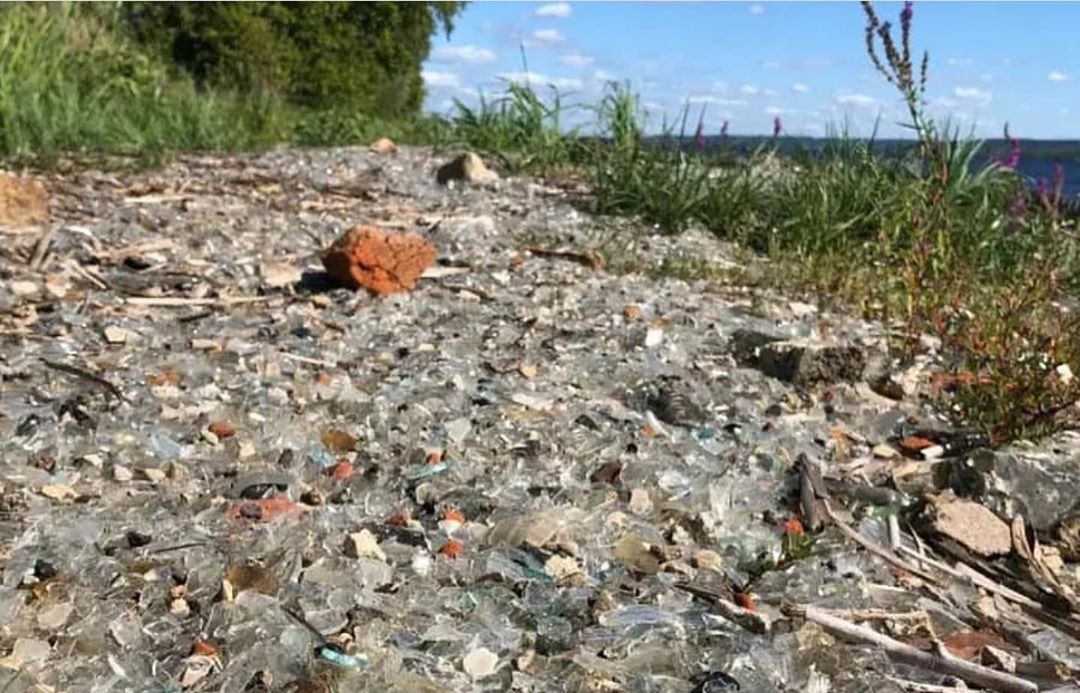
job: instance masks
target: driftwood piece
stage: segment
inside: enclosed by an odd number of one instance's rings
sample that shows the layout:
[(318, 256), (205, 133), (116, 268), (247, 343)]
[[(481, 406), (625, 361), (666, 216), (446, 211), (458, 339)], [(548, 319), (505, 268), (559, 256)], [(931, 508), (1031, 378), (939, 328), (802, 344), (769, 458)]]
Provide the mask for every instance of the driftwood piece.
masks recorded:
[(835, 636), (855, 643), (873, 645), (881, 650), (894, 660), (925, 669), (954, 676), (974, 685), (1003, 693), (1033, 693), (1039, 690), (1038, 685), (1024, 679), (951, 656), (940, 647), (936, 653), (926, 652), (905, 644), (871, 629), (842, 619), (819, 608), (812, 605), (791, 610), (797, 615), (801, 615), (808, 621), (816, 623)]
[(764, 615), (744, 608), (725, 599), (723, 595), (708, 590), (684, 583), (675, 583), (676, 587), (708, 602), (719, 615), (733, 622), (750, 632), (761, 635), (768, 634), (773, 626), (771, 619)]
[(822, 476), (819, 465), (804, 453), (799, 455), (796, 461), (796, 468), (799, 474), (800, 503), (804, 527), (810, 531), (817, 532), (824, 527), (828, 512), (824, 505), (829, 496), (828, 490)]

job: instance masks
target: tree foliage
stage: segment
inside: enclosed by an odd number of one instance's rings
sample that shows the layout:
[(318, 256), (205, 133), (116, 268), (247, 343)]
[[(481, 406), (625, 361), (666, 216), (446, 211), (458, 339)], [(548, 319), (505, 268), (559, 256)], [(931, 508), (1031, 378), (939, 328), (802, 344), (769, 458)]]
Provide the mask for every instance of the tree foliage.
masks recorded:
[(175, 66), (191, 75), (199, 86), (243, 92), (270, 92), (282, 95), (295, 103), (318, 109), (346, 108), (384, 117), (398, 117), (417, 113), (424, 97), (420, 68), (429, 53), (431, 37), (438, 29), (450, 33), (454, 16), (462, 9), (464, 2), (441, 1), (437, 2), (168, 2), (136, 2), (122, 4), (124, 24), (133, 37), (150, 50), (160, 51)]

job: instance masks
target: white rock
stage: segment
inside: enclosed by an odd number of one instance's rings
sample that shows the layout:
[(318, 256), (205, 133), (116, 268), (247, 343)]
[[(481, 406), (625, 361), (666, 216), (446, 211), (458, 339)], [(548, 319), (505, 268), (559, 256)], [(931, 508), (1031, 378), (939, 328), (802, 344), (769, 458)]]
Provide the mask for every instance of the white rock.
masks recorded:
[(649, 514), (653, 509), (653, 503), (646, 489), (640, 488), (634, 488), (631, 492), (628, 504), (630, 512), (639, 516), (644, 516)]
[(387, 557), (380, 547), (377, 539), (368, 529), (364, 529), (359, 532), (349, 534), (346, 538), (344, 546), (344, 551), (346, 555), (352, 558), (365, 558), (374, 559), (385, 562)]
[(486, 648), (480, 647), (469, 652), (464, 658), (462, 663), (463, 669), (473, 680), (477, 680), (490, 676), (495, 673), (498, 665), (498, 656)]
[(260, 272), (264, 285), (274, 288), (278, 288), (295, 284), (301, 281), (302, 275), (301, 269), (293, 265), (285, 263), (266, 263), (260, 266)]
[(136, 336), (135, 332), (116, 326), (111, 325), (104, 328), (103, 332), (107, 342), (111, 344), (124, 344), (134, 340)]
[(145, 468), (140, 470), (141, 473), (145, 479), (153, 483), (161, 483), (168, 477), (164, 470), (157, 468)]
[(581, 572), (580, 568), (575, 560), (571, 557), (555, 554), (550, 557), (545, 564), (545, 572), (556, 580), (561, 580), (570, 576)]
[(45, 630), (56, 630), (64, 626), (75, 608), (69, 603), (62, 603), (53, 605), (41, 611), (37, 617), (37, 623), (39, 627)]
[(412, 558), (411, 563), (411, 567), (414, 573), (421, 577), (425, 577), (430, 574), (433, 562), (431, 556), (422, 551), (417, 551)]
[(9, 287), (13, 295), (20, 296), (29, 296), (38, 293), (39, 287), (37, 283), (30, 281), (18, 280), (10, 282)]
[(130, 482), (133, 478), (133, 472), (128, 467), (117, 464), (112, 467), (112, 475), (113, 479), (119, 482)]
[(901, 455), (896, 449), (889, 445), (884, 443), (873, 446), (872, 453), (875, 458), (888, 460), (889, 459), (895, 459)]

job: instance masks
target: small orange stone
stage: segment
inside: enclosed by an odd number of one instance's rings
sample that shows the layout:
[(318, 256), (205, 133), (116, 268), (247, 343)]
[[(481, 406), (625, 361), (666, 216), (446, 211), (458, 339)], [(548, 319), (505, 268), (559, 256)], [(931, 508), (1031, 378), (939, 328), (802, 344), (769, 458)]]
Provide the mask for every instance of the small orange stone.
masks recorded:
[(902, 450), (909, 453), (914, 453), (920, 451), (933, 445), (933, 441), (926, 438), (915, 436), (909, 436), (902, 439), (899, 444)]
[(442, 461), (442, 451), (438, 450), (432, 450), (427, 453), (426, 460), (426, 464), (436, 464)]
[(464, 524), (466, 520), (465, 516), (456, 508), (448, 507), (443, 510), (442, 516), (443, 520), (454, 521)]
[(280, 517), (302, 512), (303, 508), (282, 495), (276, 495), (265, 499), (240, 501), (231, 505), (228, 511), (229, 516), (234, 519), (244, 519), (261, 522), (268, 522)]
[(325, 474), (335, 480), (345, 480), (352, 477), (355, 473), (355, 469), (353, 464), (345, 460), (341, 460), (325, 470)]
[(643, 314), (641, 307), (635, 304), (629, 304), (624, 307), (623, 314), (627, 320), (634, 321), (641, 319)]
[(175, 370), (171, 368), (166, 368), (157, 374), (152, 374), (147, 377), (147, 381), (151, 386), (158, 387), (165, 385), (171, 385), (175, 386), (179, 384), (181, 380), (180, 374)]
[(783, 530), (785, 535), (792, 536), (801, 536), (805, 534), (805, 530), (801, 521), (796, 518), (790, 518), (783, 523)]
[(462, 555), (465, 547), (462, 541), (454, 539), (450, 539), (440, 547), (438, 553), (450, 559), (456, 559)]
[(191, 650), (191, 654), (195, 656), (201, 656), (212, 657), (217, 655), (218, 649), (211, 643), (201, 639), (195, 641)]
[(386, 522), (388, 525), (398, 527), (404, 527), (409, 525), (412, 520), (410, 512), (406, 509), (395, 512), (389, 517)]
[(737, 605), (749, 611), (753, 612), (757, 612), (757, 605), (755, 600), (749, 593), (739, 592), (734, 592), (734, 600)]
[(221, 440), (234, 436), (236, 432), (235, 428), (227, 421), (220, 420), (209, 423), (208, 430)]

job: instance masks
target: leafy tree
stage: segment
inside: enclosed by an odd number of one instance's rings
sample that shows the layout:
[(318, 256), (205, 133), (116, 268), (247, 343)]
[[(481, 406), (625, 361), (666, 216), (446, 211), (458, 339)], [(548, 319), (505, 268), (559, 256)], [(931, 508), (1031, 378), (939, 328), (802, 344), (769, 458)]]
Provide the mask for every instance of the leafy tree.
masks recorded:
[(418, 113), (424, 94), (420, 69), (429, 52), (431, 36), (439, 29), (450, 33), (454, 16), (465, 6), (459, 1), (432, 2), (171, 2), (167, 3), (137, 2), (122, 4), (124, 25), (143, 46), (160, 52), (178, 68), (190, 74), (198, 85), (244, 92), (274, 92), (296, 103), (318, 109), (351, 109), (388, 118)]

